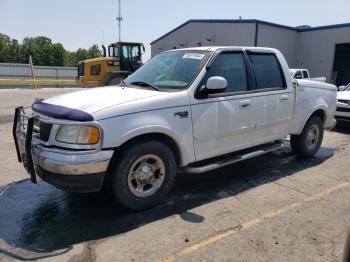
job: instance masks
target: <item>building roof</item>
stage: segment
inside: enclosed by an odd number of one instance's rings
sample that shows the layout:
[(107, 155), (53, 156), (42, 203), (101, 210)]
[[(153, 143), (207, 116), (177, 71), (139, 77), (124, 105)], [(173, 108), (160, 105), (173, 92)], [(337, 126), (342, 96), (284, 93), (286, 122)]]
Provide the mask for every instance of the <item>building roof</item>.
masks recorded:
[(155, 40), (151, 42), (151, 45), (155, 43), (188, 24), (193, 23), (237, 23), (235, 24), (244, 23), (248, 23), (263, 24), (281, 28), (286, 29), (293, 30), (299, 32), (303, 32), (321, 30), (340, 28), (346, 27), (350, 27), (350, 23), (337, 24), (331, 25), (322, 26), (306, 28), (306, 27), (301, 28), (293, 27), (265, 21), (256, 19), (191, 19), (182, 24), (165, 34)]
[(187, 51), (211, 51), (213, 52), (221, 49), (234, 50), (232, 49), (239, 50), (248, 50), (246, 49), (257, 51), (262, 51), (260, 52), (267, 51), (274, 52), (278, 51), (278, 50), (274, 48), (264, 47), (260, 47), (242, 46), (204, 46), (200, 47), (190, 47), (175, 49), (169, 50), (165, 52)]

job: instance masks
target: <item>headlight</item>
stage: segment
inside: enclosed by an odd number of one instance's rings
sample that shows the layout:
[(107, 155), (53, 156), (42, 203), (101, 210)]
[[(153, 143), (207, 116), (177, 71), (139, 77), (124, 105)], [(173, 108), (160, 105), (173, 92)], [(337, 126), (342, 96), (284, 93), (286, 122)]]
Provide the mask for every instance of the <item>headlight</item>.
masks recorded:
[(99, 142), (100, 136), (99, 130), (97, 127), (93, 126), (89, 126), (69, 125), (62, 125), (59, 129), (56, 135), (56, 140), (59, 142), (72, 144), (91, 145), (97, 144)]

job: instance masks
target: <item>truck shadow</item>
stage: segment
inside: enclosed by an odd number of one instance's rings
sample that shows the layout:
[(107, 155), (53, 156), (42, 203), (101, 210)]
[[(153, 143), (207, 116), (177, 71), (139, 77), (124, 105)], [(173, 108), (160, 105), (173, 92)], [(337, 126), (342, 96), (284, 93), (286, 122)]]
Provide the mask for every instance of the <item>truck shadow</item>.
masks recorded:
[(163, 203), (149, 210), (138, 212), (129, 211), (117, 205), (111, 197), (101, 193), (84, 195), (65, 193), (45, 183), (37, 185), (31, 184), (29, 180), (25, 180), (7, 187), (0, 192), (0, 253), (21, 260), (34, 260), (62, 254), (69, 251), (73, 245), (92, 240), (96, 240), (121, 234), (150, 223), (172, 215), (177, 214), (183, 219), (195, 223), (201, 223), (205, 218), (187, 211), (198, 206), (221, 199), (233, 196), (260, 185), (272, 182), (284, 177), (291, 176), (299, 171), (316, 166), (333, 156), (335, 149), (321, 148), (318, 154), (312, 159), (297, 159), (294, 155), (287, 153), (270, 154), (242, 162), (212, 173), (197, 175), (179, 175), (174, 188), (172, 192)]

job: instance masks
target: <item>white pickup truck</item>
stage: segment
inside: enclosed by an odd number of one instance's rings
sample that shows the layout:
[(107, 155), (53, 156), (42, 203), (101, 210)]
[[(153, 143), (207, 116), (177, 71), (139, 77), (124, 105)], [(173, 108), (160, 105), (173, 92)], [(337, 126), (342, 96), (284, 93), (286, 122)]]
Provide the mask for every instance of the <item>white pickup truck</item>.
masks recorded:
[(350, 120), (350, 83), (346, 86), (341, 86), (338, 88), (342, 91), (338, 91), (337, 96), (337, 108), (335, 113), (335, 117), (339, 123), (344, 121), (349, 122)]
[(311, 78), (308, 69), (290, 69), (290, 73), (293, 79), (302, 79), (316, 81), (322, 82), (326, 82), (326, 77), (315, 77)]
[(201, 47), (168, 51), (155, 56), (118, 86), (95, 88), (67, 94), (37, 102), (30, 106), (16, 109), (13, 131), (19, 161), (23, 162), (34, 183), (41, 179), (61, 189), (76, 192), (93, 192), (101, 190), (103, 185), (109, 185), (117, 201), (128, 208), (136, 210), (148, 208), (162, 201), (172, 188), (177, 172), (202, 173), (285, 147), (281, 139), (291, 134), (291, 145), (294, 152), (302, 157), (311, 157), (317, 152), (322, 142), (324, 129), (331, 129), (336, 123), (334, 116), (337, 101), (336, 87), (329, 84), (304, 80), (293, 80), (284, 57), (278, 50), (266, 48), (240, 47)]

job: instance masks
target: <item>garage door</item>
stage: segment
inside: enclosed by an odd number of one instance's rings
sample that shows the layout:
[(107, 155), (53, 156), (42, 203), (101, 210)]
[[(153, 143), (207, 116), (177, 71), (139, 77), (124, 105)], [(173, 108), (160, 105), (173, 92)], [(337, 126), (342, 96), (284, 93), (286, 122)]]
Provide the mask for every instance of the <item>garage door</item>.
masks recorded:
[(337, 86), (341, 85), (345, 85), (350, 82), (350, 43), (344, 43), (342, 44), (336, 44), (334, 61), (333, 70), (333, 80), (335, 80)]

